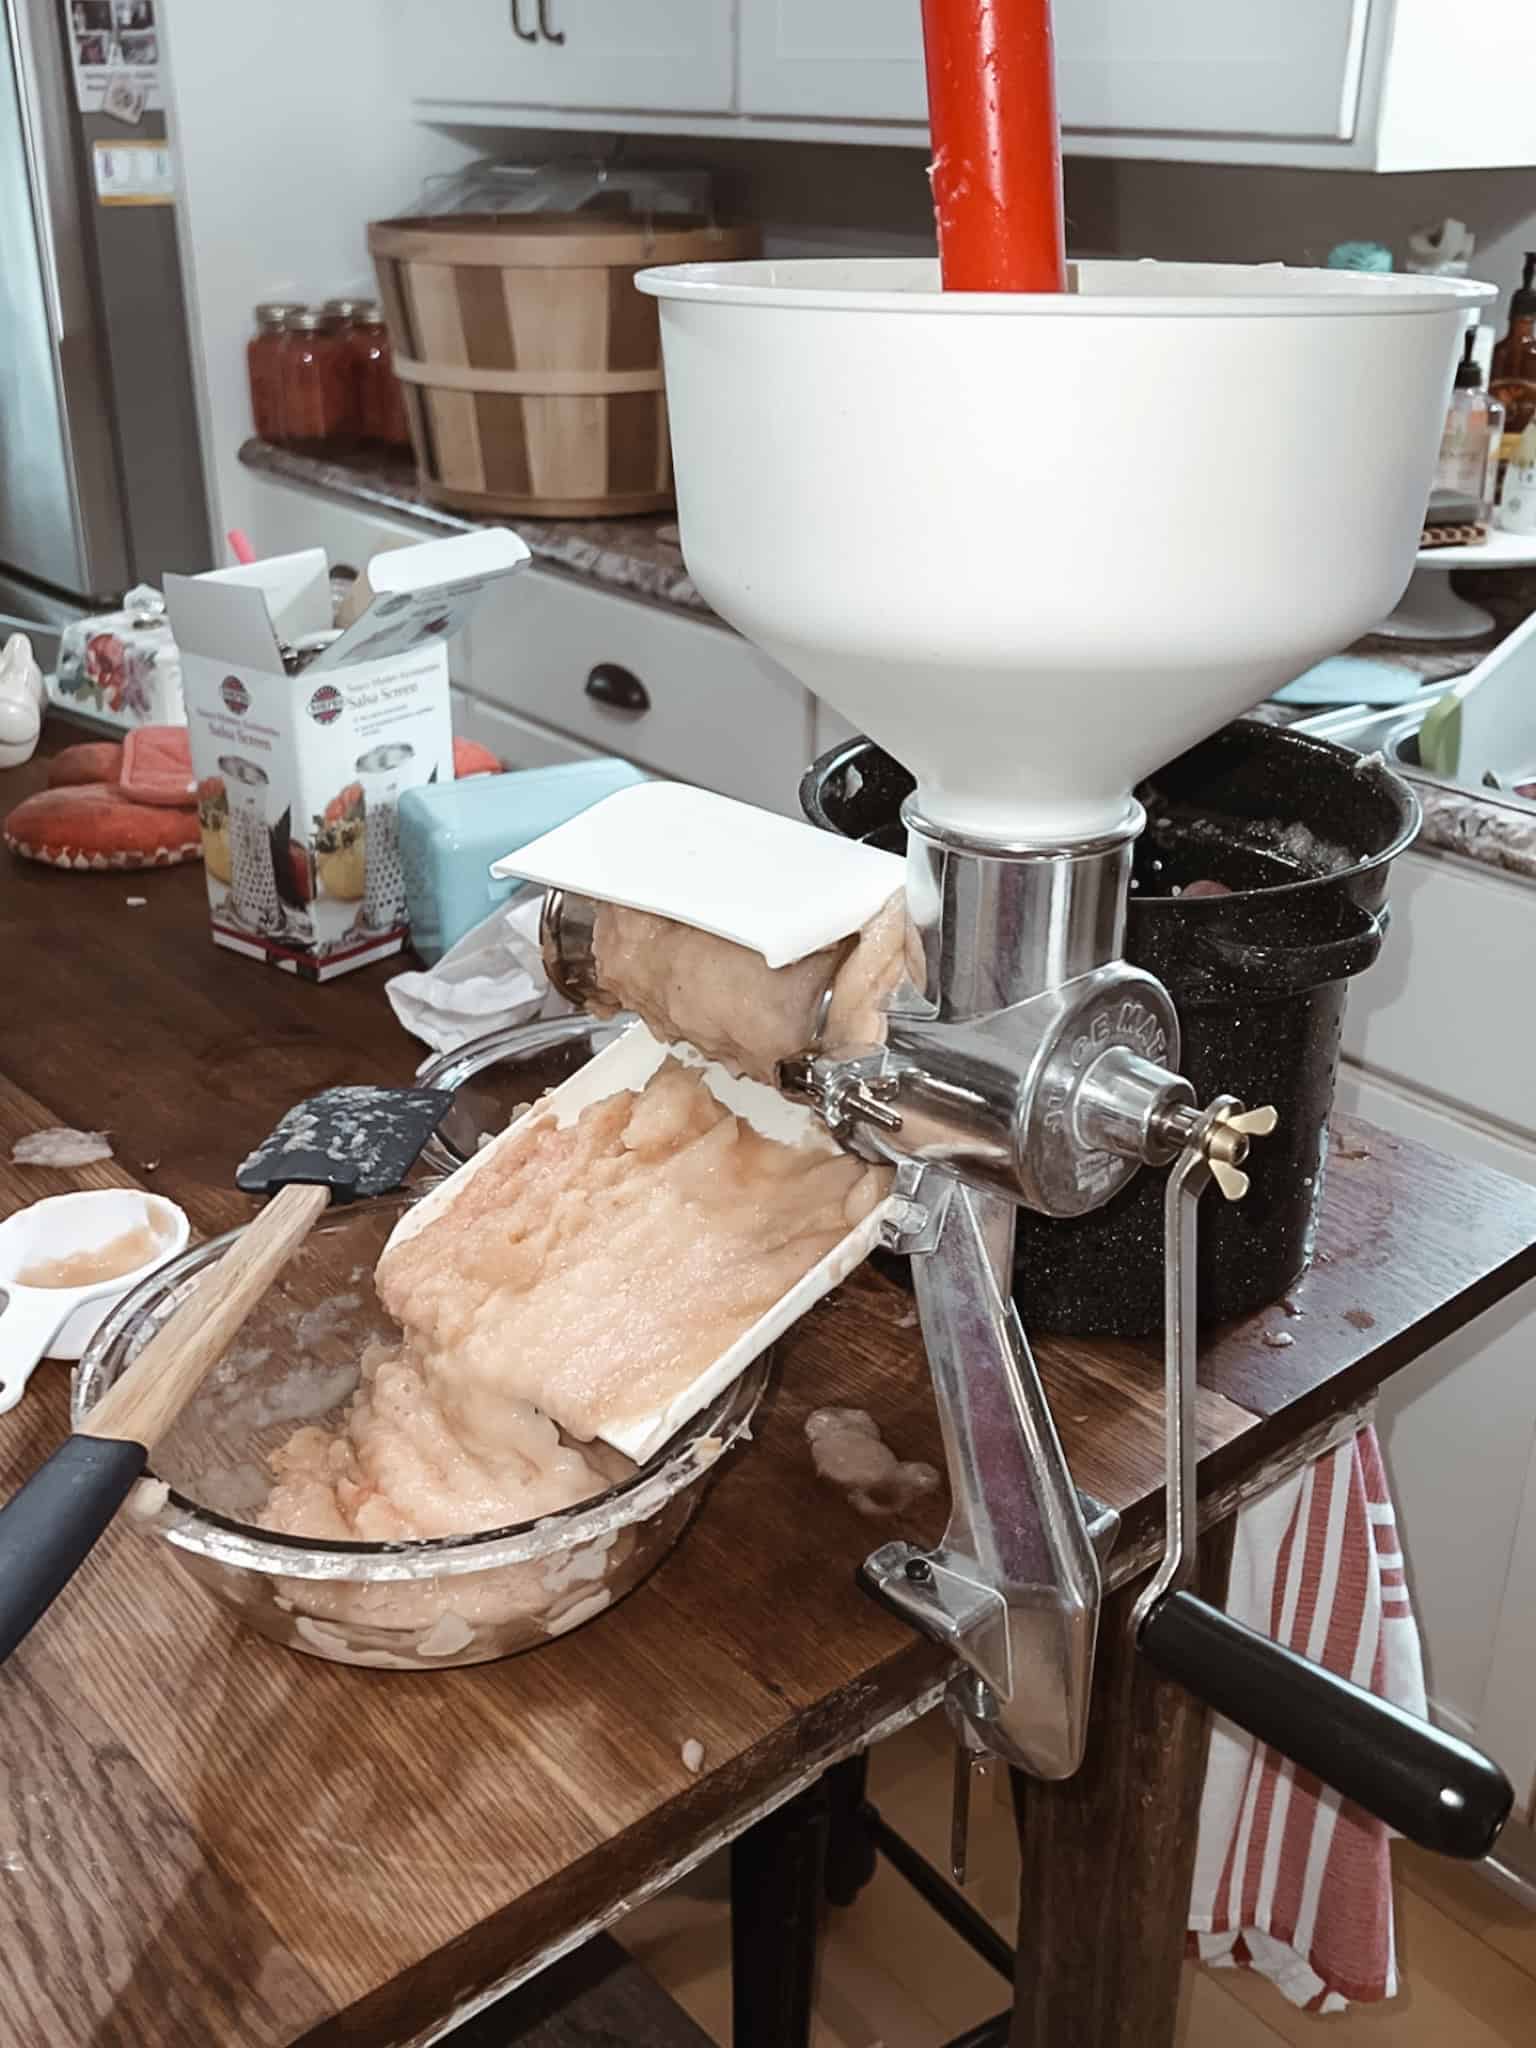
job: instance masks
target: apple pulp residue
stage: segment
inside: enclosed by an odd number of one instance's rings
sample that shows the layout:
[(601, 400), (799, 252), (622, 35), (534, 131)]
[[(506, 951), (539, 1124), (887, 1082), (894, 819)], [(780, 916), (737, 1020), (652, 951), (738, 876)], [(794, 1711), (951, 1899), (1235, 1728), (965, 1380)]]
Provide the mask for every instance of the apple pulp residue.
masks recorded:
[(37, 1260), (16, 1273), (17, 1284), (40, 1289), (72, 1289), (91, 1286), (129, 1274), (151, 1263), (165, 1246), (165, 1237), (147, 1221), (125, 1231), (106, 1243), (56, 1257)]
[(594, 922), (593, 949), (598, 985), (587, 1006), (601, 1016), (632, 1010), (663, 1043), (686, 1042), (734, 1072), (773, 1084), (778, 1062), (818, 1045), (834, 1050), (883, 1043), (883, 1002), (905, 977), (922, 984), (922, 960), (906, 914), (905, 897), (899, 893), (852, 939), (776, 969), (751, 949), (646, 912), (601, 903)]
[[(301, 1428), (272, 1457), (275, 1485), (259, 1517), (265, 1528), (324, 1541), (397, 1541), (477, 1533), (561, 1512), (601, 1493), (634, 1468), (594, 1438), (663, 1411), (828, 1255), (885, 1197), (892, 1175), (843, 1151), (816, 1128), (794, 1143), (767, 1136), (721, 1103), (698, 1070), (668, 1058), (642, 1089), (609, 1095), (563, 1126), (553, 1113), (533, 1114), (426, 1224), (385, 1249), (375, 1288), (401, 1335), (367, 1347), (359, 1384), (338, 1424)], [(600, 908), (594, 942), (602, 992), (589, 1007), (637, 1010), (659, 1040), (686, 1041), (736, 1072), (772, 1081), (779, 1060), (810, 1046), (879, 1042), (886, 995), (920, 966), (899, 895), (854, 939), (778, 970), (750, 950), (643, 913)], [(537, 1612), (552, 1631), (597, 1597), (590, 1582), (565, 1584), (559, 1559), (423, 1584), (285, 1581), (285, 1597), (308, 1614), (390, 1628), (422, 1627), (447, 1610), (483, 1624)], [(854, 1503), (874, 1515), (938, 1483), (932, 1468), (901, 1465), (870, 1426), (844, 1449), (857, 1467)], [(577, 1577), (601, 1580), (633, 1538), (621, 1533)]]
[(805, 1430), (817, 1476), (843, 1489), (858, 1512), (873, 1518), (903, 1513), (918, 1499), (935, 1490), (941, 1481), (937, 1469), (925, 1463), (901, 1461), (882, 1437), (878, 1423), (865, 1410), (845, 1408), (818, 1409), (806, 1418)]

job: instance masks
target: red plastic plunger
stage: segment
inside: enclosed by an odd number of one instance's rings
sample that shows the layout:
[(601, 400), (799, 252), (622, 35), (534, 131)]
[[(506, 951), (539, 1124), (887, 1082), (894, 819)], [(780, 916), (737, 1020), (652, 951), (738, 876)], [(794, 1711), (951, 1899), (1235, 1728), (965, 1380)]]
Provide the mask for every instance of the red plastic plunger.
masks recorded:
[(943, 286), (946, 290), (1044, 292), (1066, 289), (1059, 130), (1056, 113), (1050, 0), (922, 0), (933, 158), (932, 178)]

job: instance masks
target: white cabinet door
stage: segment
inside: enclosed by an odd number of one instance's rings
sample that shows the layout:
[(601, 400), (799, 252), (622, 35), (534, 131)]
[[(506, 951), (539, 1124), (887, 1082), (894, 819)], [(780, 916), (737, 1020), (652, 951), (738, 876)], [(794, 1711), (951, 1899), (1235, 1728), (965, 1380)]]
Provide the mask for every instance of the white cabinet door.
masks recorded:
[(1536, 1062), (1532, 1058), (1532, 933), (1536, 928), (1536, 895), (1531, 884), (1456, 859), (1409, 854), (1394, 864), (1390, 883), (1391, 925), (1381, 959), (1351, 990), (1343, 1034), (1343, 1051), (1362, 1065), (1517, 1133), (1536, 1134)]
[(1514, 1784), (1518, 1808), (1527, 1824), (1536, 1829), (1536, 1664), (1536, 1461), (1533, 1457), (1525, 1491), (1523, 1510), (1511, 1556), (1478, 1728), (1480, 1742), (1505, 1766)]
[[(1339, 139), (1353, 134), (1369, 0), (1228, 0), (1057, 0), (1055, 15), (1060, 113), (1068, 131)], [(739, 107), (758, 116), (925, 122), (926, 102), (919, 0), (741, 0)]]
[(1369, 0), (1155, 0), (1057, 0), (1055, 17), (1060, 111), (1066, 128), (1109, 132), (1340, 139), (1353, 134)]
[[(1455, 1731), (1473, 1737), (1495, 1755), (1524, 1797), (1536, 1771), (1536, 1724), (1531, 1687), (1536, 1681), (1536, 1373), (1536, 1287), (1527, 1287), (1439, 1345), (1382, 1386), (1379, 1424), (1425, 1647), (1430, 1694), (1438, 1716)], [(1481, 1166), (1536, 1183), (1536, 1148), (1504, 1141), (1348, 1066), (1340, 1075), (1338, 1105), (1393, 1132)]]
[(739, 108), (743, 113), (772, 117), (926, 122), (927, 108), (923, 58), (920, 0), (740, 0)]
[(416, 100), (437, 105), (516, 106), (693, 113), (729, 112), (733, 97), (733, 9), (723, 0), (451, 0), (410, 0), (414, 49), (410, 73)]

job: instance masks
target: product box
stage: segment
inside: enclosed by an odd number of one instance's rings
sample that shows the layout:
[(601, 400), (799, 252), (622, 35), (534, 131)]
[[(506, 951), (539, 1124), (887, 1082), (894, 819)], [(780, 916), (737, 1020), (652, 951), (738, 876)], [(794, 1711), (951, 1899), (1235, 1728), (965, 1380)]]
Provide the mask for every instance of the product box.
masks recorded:
[(453, 777), (447, 644), (466, 624), (487, 590), (528, 561), (528, 549), (508, 530), (489, 529), (379, 554), (368, 568), (373, 600), (345, 633), (333, 630), (331, 584), (323, 550), (312, 550), (194, 577), (167, 576), (166, 601), (180, 654), (192, 759), (198, 790), (213, 938), (218, 945), (320, 981), (400, 950), (407, 935), (407, 904), (399, 850), (397, 800), (404, 789)]

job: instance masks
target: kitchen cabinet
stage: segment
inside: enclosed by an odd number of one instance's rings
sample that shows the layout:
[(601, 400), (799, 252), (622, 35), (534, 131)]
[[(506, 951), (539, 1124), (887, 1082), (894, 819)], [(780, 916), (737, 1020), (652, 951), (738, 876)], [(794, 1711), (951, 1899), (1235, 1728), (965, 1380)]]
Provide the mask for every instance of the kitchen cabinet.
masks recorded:
[[(627, 596), (559, 570), (538, 566), (524, 570), (490, 599), (449, 649), (456, 731), (484, 743), (514, 767), (533, 767), (602, 755), (618, 755), (658, 775), (691, 782), (798, 818), (798, 780), (814, 752), (847, 733), (791, 675), (708, 614), (694, 614)], [(267, 554), (320, 546), (332, 564), (362, 569), (381, 550), (442, 536), (442, 525), (374, 512), (322, 491), (263, 475), (252, 477), (252, 529)]]
[(823, 702), (815, 699), (813, 719), (813, 755), (816, 759), (831, 749), (859, 736), (858, 730)]
[(489, 107), (616, 110), (687, 113), (729, 113), (733, 103), (734, 9), (718, 0), (456, 0), (446, 17), (439, 0), (410, 0), (409, 14), (414, 29), (412, 69), (414, 94), (443, 113)]
[[(1507, 1771), (1528, 1819), (1536, 1781), (1536, 1421), (1536, 1302), (1529, 1287), (1440, 1344), (1387, 1384), (1378, 1399), (1378, 1425), (1396, 1502), (1409, 1575), (1424, 1638), (1429, 1689), (1437, 1720), (1489, 1750)], [(1536, 1146), (1509, 1143), (1403, 1090), (1346, 1067), (1338, 1091), (1338, 1105), (1392, 1133), (1536, 1185)]]
[(1072, 129), (1124, 134), (1217, 135), (1348, 140), (1354, 131), (1367, 24), (1374, 0), (1290, 0), (1283, 8), (1264, 0), (1060, 0), (1057, 10), (1058, 91), (1063, 123)]
[[(1477, 31), (1497, 64), (1468, 63), (1463, 20), (1431, 0), (1056, 0), (1059, 99), (1067, 154), (1398, 171), (1529, 165), (1536, 160), (1536, 124), (1529, 116), (1529, 80), (1536, 75), (1536, 11), (1527, 0), (1484, 0)], [(434, 119), (473, 105), (479, 119), (513, 123), (542, 110), (548, 126), (926, 145), (926, 102), (919, 0), (738, 0), (735, 9), (699, 0), (543, 0), (570, 20), (562, 48), (529, 39), (539, 0), (519, 0), (524, 41), (512, 34), (508, 0), (460, 0), (452, 43), (424, 27), (422, 63), (414, 85), (420, 112)], [(567, 61), (579, 33), (589, 39), (577, 61)]]
[[(1063, 124), (1073, 130), (1347, 138), (1353, 130), (1368, 0), (1294, 0), (1286, 9), (1250, 0), (1057, 0), (1056, 23), (1059, 98)], [(740, 34), (739, 106), (744, 113), (925, 122), (927, 106), (918, 0), (743, 0)]]
[(442, 526), (368, 510), (295, 483), (253, 473), (249, 474), (252, 533), (263, 556), (314, 547), (324, 550), (331, 568), (364, 572), (374, 554), (442, 537)]
[[(330, 568), (362, 573), (376, 554), (442, 537), (442, 527), (369, 510), (297, 484), (248, 471), (241, 473), (248, 529), (263, 556), (313, 548), (323, 550)], [(454, 682), (462, 680), (466, 656), (466, 635), (460, 634), (448, 643), (449, 673)]]
[[(1431, 1351), (1382, 1390), (1379, 1421), (1425, 1645), (1431, 1699), (1438, 1719), (1487, 1748), (1509, 1772), (1526, 1820), (1536, 1819), (1536, 1375), (1536, 1288), (1530, 1286)], [(1392, 922), (1380, 962), (1352, 987), (1344, 1030), (1339, 1105), (1397, 1134), (1536, 1185), (1536, 1084), (1530, 1068), (1530, 934), (1536, 887), (1455, 858), (1409, 855), (1393, 867)], [(1520, 1833), (1499, 1859), (1536, 1870), (1536, 1838)]]
[(926, 124), (927, 107), (919, 0), (741, 0), (737, 106), (748, 115)]
[(581, 750), (622, 756), (647, 769), (791, 815), (798, 815), (797, 788), (812, 742), (813, 701), (795, 679), (722, 625), (600, 589), (557, 571), (535, 568), (489, 596), (470, 628), (466, 683), (471, 696), (575, 743)]
[(1531, 1059), (1531, 933), (1536, 915), (1536, 887), (1493, 869), (1453, 859), (1410, 854), (1394, 864), (1391, 881), (1391, 926), (1380, 961), (1352, 990), (1341, 1039), (1345, 1055), (1385, 1079), (1443, 1102), (1456, 1112), (1536, 1144), (1536, 1063)]
[(520, 770), (541, 768), (600, 757), (600, 751), (488, 702), (464, 690), (454, 690), (453, 719), (455, 734), (489, 748), (508, 769)]

